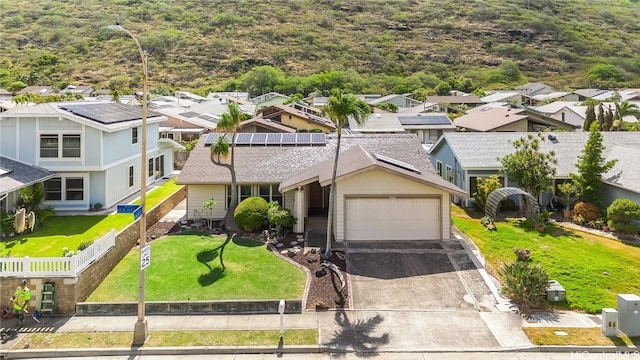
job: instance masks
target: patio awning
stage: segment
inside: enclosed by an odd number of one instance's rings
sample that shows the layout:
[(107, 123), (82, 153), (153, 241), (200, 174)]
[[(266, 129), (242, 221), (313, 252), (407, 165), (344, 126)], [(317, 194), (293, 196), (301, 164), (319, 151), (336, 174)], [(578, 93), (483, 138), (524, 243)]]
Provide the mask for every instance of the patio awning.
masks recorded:
[(4, 157), (0, 156), (0, 195), (8, 194), (30, 185), (47, 180), (55, 176), (55, 174), (43, 168), (26, 164)]

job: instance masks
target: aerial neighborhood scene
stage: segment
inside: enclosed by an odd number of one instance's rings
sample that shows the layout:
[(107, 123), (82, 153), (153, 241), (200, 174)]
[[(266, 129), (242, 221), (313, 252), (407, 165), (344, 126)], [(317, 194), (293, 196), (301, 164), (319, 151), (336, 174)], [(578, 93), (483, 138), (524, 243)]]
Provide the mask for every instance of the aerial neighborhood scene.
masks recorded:
[(640, 3), (636, 0), (521, 0), (431, 1), (427, 0), (115, 1), (0, 0), (0, 358), (158, 358), (162, 356), (317, 359), (376, 357), (383, 359), (640, 359)]

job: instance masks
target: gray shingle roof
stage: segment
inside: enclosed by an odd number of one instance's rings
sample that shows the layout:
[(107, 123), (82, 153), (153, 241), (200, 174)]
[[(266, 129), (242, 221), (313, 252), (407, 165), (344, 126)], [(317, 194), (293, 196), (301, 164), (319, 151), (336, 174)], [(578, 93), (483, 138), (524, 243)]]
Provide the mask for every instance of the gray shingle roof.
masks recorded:
[[(315, 166), (325, 166), (320, 164), (327, 159), (330, 165), (334, 155), (338, 135), (332, 134), (327, 134), (327, 146), (266, 146), (236, 147), (236, 173), (239, 184), (280, 183), (303, 173)], [(451, 184), (445, 183), (439, 183), (442, 179), (436, 175), (429, 159), (416, 136), (412, 134), (388, 134), (362, 135), (342, 135), (341, 146), (341, 153), (347, 151), (355, 146), (360, 146), (368, 153), (374, 153), (392, 158), (412, 165), (417, 168), (425, 179), (443, 188), (448, 187), (451, 191), (464, 192)], [(210, 148), (204, 146), (204, 137), (201, 137), (199, 142), (193, 150), (177, 179), (178, 184), (229, 184), (231, 180), (230, 173), (227, 168), (213, 164), (210, 159)]]
[(398, 119), (403, 126), (410, 125), (451, 125), (452, 123), (450, 119), (446, 113), (420, 113), (416, 114), (398, 115)]
[[(500, 163), (498, 159), (513, 152), (515, 148), (509, 143), (532, 133), (489, 133), (445, 133), (438, 143), (432, 147), (431, 152), (437, 151), (444, 141), (448, 143), (461, 166), (466, 169), (500, 169)], [(618, 159), (617, 165), (602, 177), (622, 187), (636, 191), (640, 191), (640, 167), (637, 162), (640, 157), (640, 133), (634, 132), (603, 132), (603, 143), (606, 148), (603, 154), (606, 159)], [(558, 161), (556, 177), (568, 177), (569, 173), (576, 171), (575, 166), (589, 136), (589, 132), (555, 132), (553, 133), (543, 133), (545, 140), (541, 145), (540, 151), (547, 152), (554, 150)], [(549, 135), (555, 136), (555, 140), (549, 140)]]
[(23, 187), (45, 180), (54, 176), (53, 173), (43, 168), (26, 164), (4, 157), (0, 156), (0, 194), (6, 194), (18, 190)]

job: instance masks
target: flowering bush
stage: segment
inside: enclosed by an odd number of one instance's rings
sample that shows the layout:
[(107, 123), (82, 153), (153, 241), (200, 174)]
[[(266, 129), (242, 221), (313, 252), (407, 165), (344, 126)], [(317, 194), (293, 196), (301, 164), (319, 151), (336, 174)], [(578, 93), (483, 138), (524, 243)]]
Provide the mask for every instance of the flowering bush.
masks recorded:
[(581, 218), (585, 222), (589, 223), (597, 220), (603, 217), (598, 207), (591, 203), (579, 202), (574, 207), (574, 218)]

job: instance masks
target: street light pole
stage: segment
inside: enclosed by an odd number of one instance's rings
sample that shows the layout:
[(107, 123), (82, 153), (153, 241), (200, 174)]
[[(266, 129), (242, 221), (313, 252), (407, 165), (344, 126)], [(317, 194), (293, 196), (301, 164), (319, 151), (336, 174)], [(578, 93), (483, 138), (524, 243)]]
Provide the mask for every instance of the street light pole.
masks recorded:
[[(147, 54), (142, 48), (137, 38), (128, 30), (117, 24), (115, 25), (109, 25), (108, 28), (113, 30), (122, 31), (132, 38), (137, 46), (140, 54), (143, 70), (142, 119), (142, 132), (141, 155), (140, 199), (141, 213), (139, 220), (139, 233), (140, 237), (139, 244), (140, 252), (142, 255), (142, 250), (146, 245), (146, 199), (147, 161), (146, 157), (147, 147), (147, 80), (148, 75), (147, 60)], [(145, 318), (145, 269), (140, 265), (139, 276), (138, 318), (135, 324), (133, 342), (134, 345), (143, 345), (149, 336), (147, 320)]]

